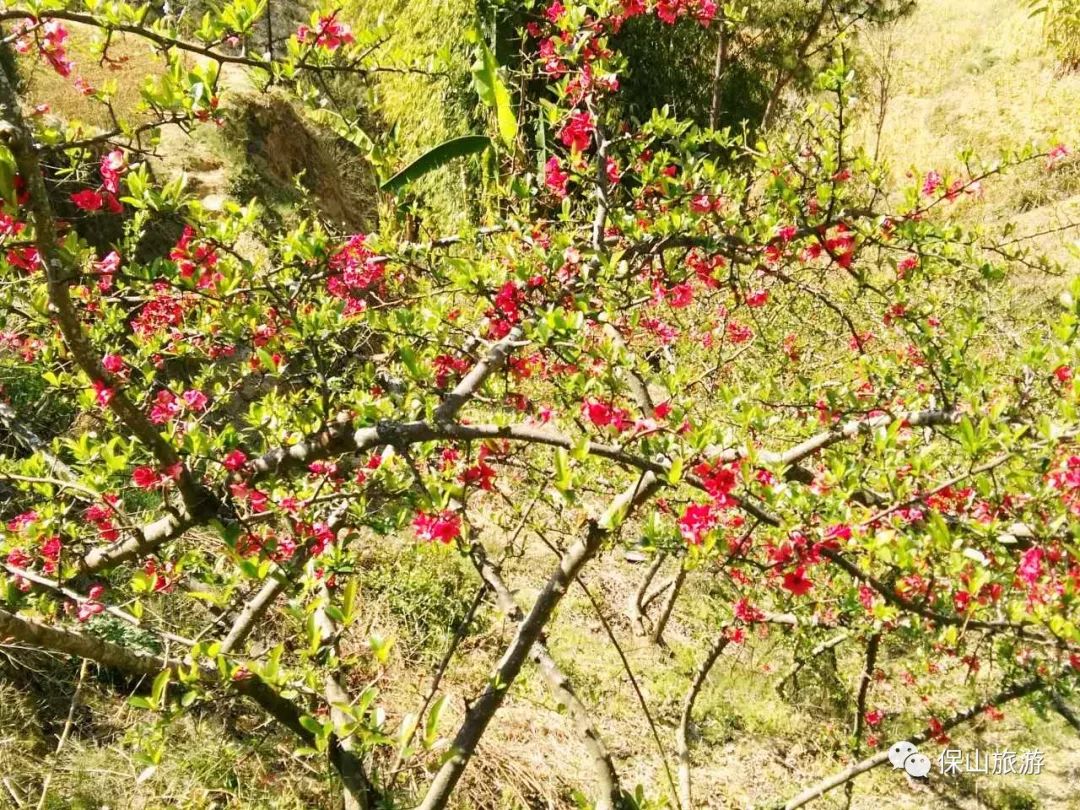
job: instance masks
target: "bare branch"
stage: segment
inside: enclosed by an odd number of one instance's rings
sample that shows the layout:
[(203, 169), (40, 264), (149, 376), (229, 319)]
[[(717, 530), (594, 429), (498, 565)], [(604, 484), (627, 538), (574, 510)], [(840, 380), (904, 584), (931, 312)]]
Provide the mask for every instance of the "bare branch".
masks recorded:
[[(534, 644), (530, 655), (555, 698), (569, 713), (576, 730), (589, 753), (598, 786), (595, 807), (599, 810), (611, 810), (621, 804), (621, 790), (617, 773), (610, 755), (584, 704), (576, 694), (569, 679), (550, 655), (542, 638)], [(497, 570), (484, 553), (482, 547), (475, 545), (471, 557), (481, 577), (495, 595), (500, 608), (509, 619), (519, 625), (524, 621), (524, 613), (513, 597)]]
[[(947, 731), (968, 721), (990, 709), (1019, 698), (1025, 697), (1043, 690), (1051, 684), (1037, 676), (1017, 683), (1000, 691), (990, 698), (955, 714), (941, 723), (941, 731)], [(820, 797), (829, 791), (870, 770), (888, 762), (888, 751), (884, 750), (833, 775), (799, 794), (781, 806), (785, 810), (794, 810)], [(926, 742), (936, 736), (931, 731), (926, 730), (910, 738), (910, 742), (916, 745)], [(1062, 670), (1059, 674), (1065, 674), (1067, 670)]]
[[(431, 783), (419, 810), (442, 810), (446, 805), (479, 741), (515, 679), (551, 615), (582, 568), (599, 550), (612, 531), (601, 527), (601, 522), (591, 520), (585, 536), (565, 553), (529, 612), (519, 626), (517, 633), (498, 664), (487, 688), (469, 707), (452, 745), (452, 752)], [(630, 489), (614, 501), (607, 515), (626, 515), (636, 506), (648, 499), (661, 484), (654, 475), (647, 473)]]

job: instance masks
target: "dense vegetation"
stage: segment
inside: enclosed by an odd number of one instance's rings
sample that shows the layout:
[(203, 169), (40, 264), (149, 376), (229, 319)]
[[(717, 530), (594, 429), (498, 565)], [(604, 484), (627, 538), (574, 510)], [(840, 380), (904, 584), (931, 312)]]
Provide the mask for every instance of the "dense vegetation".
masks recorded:
[[(925, 166), (912, 121), (888, 116), (900, 83), (894, 54), (920, 4), (887, 0), (774, 0), (742, 6), (704, 0), (452, 1), (362, 0), (310, 11), (249, 0), (168, 5), (45, 0), (0, 10), (1, 333), (0, 784), (13, 807), (640, 807), (856, 805), (988, 801), (995, 807), (1064, 807), (1075, 795), (1080, 669), (1080, 284), (1069, 271), (1080, 171), (1067, 143), (1052, 135), (1029, 144), (980, 122), (980, 149)], [(1014, 749), (1017, 766), (997, 779), (879, 770), (902, 739), (920, 747), (928, 765), (947, 747)], [(1058, 77), (1072, 71), (1067, 2), (1037, 9)]]

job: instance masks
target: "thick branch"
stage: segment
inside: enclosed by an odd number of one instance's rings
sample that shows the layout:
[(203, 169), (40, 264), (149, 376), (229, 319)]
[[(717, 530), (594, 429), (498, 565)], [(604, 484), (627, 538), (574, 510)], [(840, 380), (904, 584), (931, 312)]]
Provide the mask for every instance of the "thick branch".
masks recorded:
[[(176, 673), (183, 666), (186, 673), (190, 673), (193, 667), (177, 660), (135, 651), (107, 641), (22, 618), (0, 608), (0, 640), (10, 638), (38, 648), (79, 657), (131, 674), (152, 677), (167, 669)], [(228, 685), (231, 690), (255, 702), (269, 715), (294, 734), (305, 746), (314, 747), (315, 739), (301, 723), (302, 714), (296, 706), (259, 678), (248, 677), (231, 680)], [(329, 761), (340, 774), (347, 768), (349, 758), (336, 736), (331, 735)], [(205, 682), (214, 683), (221, 677), (216, 667), (194, 665), (194, 670)]]
[(506, 335), (490, 347), (485, 355), (466, 375), (435, 410), (435, 421), (439, 423), (452, 421), (490, 376), (504, 366), (509, 355), (521, 342), (524, 333), (520, 326), (516, 326)]
[[(541, 638), (534, 644), (530, 655), (556, 700), (568, 710), (574, 726), (588, 751), (598, 785), (598, 793), (595, 806), (598, 810), (611, 810), (621, 804), (621, 791), (617, 774), (611, 756), (590, 717), (588, 710), (576, 694), (570, 681), (551, 656), (544, 642)], [(474, 548), (473, 561), (484, 582), (491, 588), (503, 613), (512, 621), (520, 625), (525, 619), (524, 613), (513, 597), (497, 570), (479, 547)]]
[[(437, 773), (421, 805), (419, 810), (442, 810), (446, 805), (478, 743), (501, 704), (551, 615), (582, 568), (598, 551), (612, 530), (602, 528), (600, 522), (593, 520), (589, 524), (585, 537), (572, 546), (564, 555), (531, 609), (519, 626), (518, 631), (496, 668), (488, 686), (478, 699), (469, 706), (464, 720), (453, 742), (451, 754)], [(646, 474), (611, 505), (608, 515), (626, 515), (634, 507), (650, 497), (661, 484), (654, 475)]]

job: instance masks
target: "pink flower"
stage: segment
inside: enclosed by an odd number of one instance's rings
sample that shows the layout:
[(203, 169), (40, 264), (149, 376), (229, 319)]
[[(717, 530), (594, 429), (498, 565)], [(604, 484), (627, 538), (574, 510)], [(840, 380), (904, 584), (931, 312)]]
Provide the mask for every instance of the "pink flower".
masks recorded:
[(706, 535), (716, 524), (716, 517), (711, 504), (690, 504), (678, 521), (679, 532), (687, 542), (693, 545), (701, 545)]
[(1026, 551), (1022, 556), (1020, 565), (1018, 569), (1018, 574), (1020, 578), (1027, 582), (1029, 586), (1034, 585), (1043, 573), (1042, 561), (1045, 553), (1041, 547), (1033, 546)]
[(116, 375), (124, 371), (126, 364), (121, 356), (114, 354), (107, 354), (102, 359), (102, 366), (108, 373)]
[(9, 520), (6, 525), (7, 530), (11, 532), (20, 532), (25, 528), (35, 523), (39, 518), (36, 512), (30, 511), (20, 514)]
[(872, 727), (876, 727), (881, 723), (885, 716), (885, 712), (879, 709), (869, 711), (865, 715), (865, 720), (868, 726)]
[(148, 418), (155, 424), (166, 424), (172, 421), (180, 412), (180, 406), (174, 394), (166, 388), (158, 392)]
[(99, 171), (103, 179), (104, 188), (114, 194), (119, 193), (119, 186), (120, 178), (127, 168), (124, 153), (119, 149), (115, 149), (102, 156), (99, 166)]
[(77, 610), (77, 620), (80, 622), (86, 622), (93, 616), (102, 613), (105, 608), (103, 604), (93, 601), (81, 602)]
[(567, 147), (575, 151), (582, 152), (590, 147), (595, 126), (591, 114), (586, 111), (580, 111), (572, 114), (569, 120), (564, 126), (559, 135), (560, 141)]
[(413, 522), (413, 526), (417, 539), (430, 542), (437, 541), (448, 544), (461, 535), (461, 526), (459, 517), (449, 510), (445, 510), (437, 515), (430, 515), (424, 512), (418, 513)]
[(922, 188), (922, 193), (927, 196), (933, 195), (942, 185), (944, 181), (941, 174), (935, 170), (931, 170), (926, 176)]
[(567, 194), (567, 185), (569, 181), (569, 174), (563, 171), (561, 163), (558, 157), (552, 156), (545, 165), (545, 184), (558, 198), (564, 198)]
[(560, 0), (554, 0), (548, 8), (544, 11), (545, 17), (551, 22), (556, 24), (566, 11)]
[(1046, 166), (1048, 170), (1053, 168), (1067, 158), (1070, 154), (1070, 150), (1063, 144), (1058, 144), (1051, 149), (1047, 155), (1047, 161)]
[(699, 0), (699, 5), (694, 15), (698, 22), (703, 26), (708, 27), (716, 16), (718, 10), (717, 3), (713, 0)]
[(189, 390), (184, 392), (183, 399), (188, 408), (194, 412), (200, 412), (204, 410), (208, 403), (208, 398), (201, 391), (195, 390)]

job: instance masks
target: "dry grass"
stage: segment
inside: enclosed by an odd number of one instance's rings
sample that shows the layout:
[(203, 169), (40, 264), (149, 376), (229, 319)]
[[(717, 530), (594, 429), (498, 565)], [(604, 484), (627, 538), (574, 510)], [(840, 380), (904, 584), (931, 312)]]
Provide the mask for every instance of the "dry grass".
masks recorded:
[[(910, 171), (918, 175), (935, 168), (946, 175), (963, 170), (960, 153), (971, 149), (976, 160), (992, 163), (1001, 153), (1034, 144), (1044, 148), (1060, 142), (1080, 152), (1080, 72), (1061, 74), (1043, 47), (1040, 21), (1032, 18), (1019, 0), (922, 0), (913, 16), (868, 37), (864, 70), (868, 77), (860, 136), (872, 151), (877, 144), (876, 107), (880, 98), (879, 78), (885, 71), (891, 78), (887, 112), (879, 143), (881, 156), (891, 164), (895, 178), (902, 182)], [(1017, 221), (1019, 234), (1032, 234), (1080, 220), (1080, 159), (1075, 158), (1049, 173), (1040, 164), (1026, 167), (1003, 179), (985, 183), (986, 198), (964, 213), (971, 222)], [(1032, 243), (1063, 261), (1065, 236), (1058, 234)]]
[(78, 121), (92, 127), (111, 128), (112, 121), (106, 106), (96, 99), (81, 92), (75, 85), (76, 76), (84, 79), (95, 90), (109, 89), (112, 105), (118, 118), (138, 121), (142, 101), (141, 90), (146, 77), (160, 73), (166, 64), (162, 56), (154, 52), (144, 40), (120, 34), (114, 36), (108, 50), (109, 60), (101, 60), (95, 50), (94, 42), (98, 32), (89, 27), (70, 24), (69, 53), (75, 65), (72, 75), (67, 78), (61, 77), (45, 62), (28, 56), (20, 58), (29, 98), (36, 104), (47, 103), (52, 114), (62, 121)]

